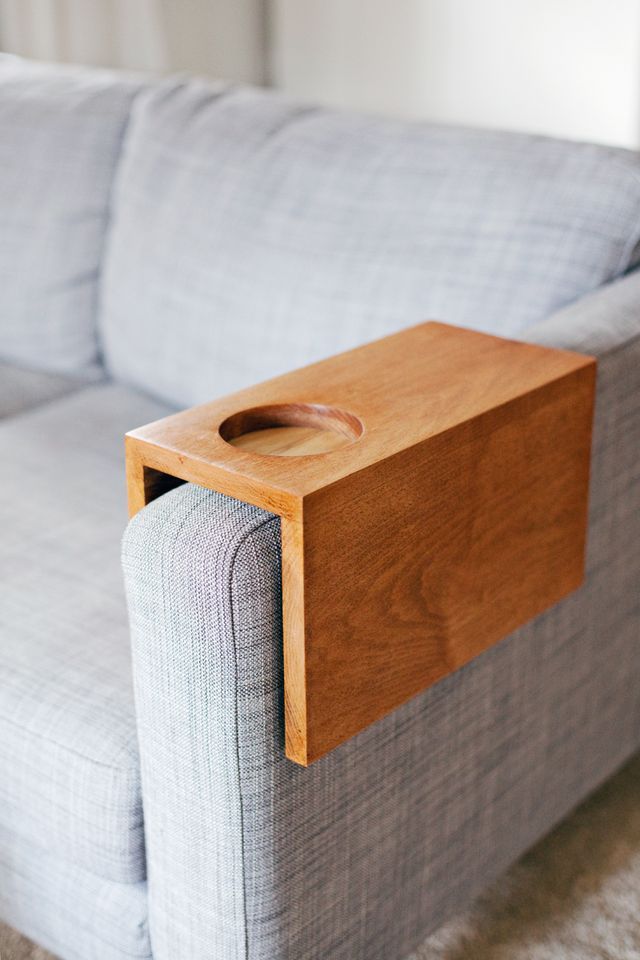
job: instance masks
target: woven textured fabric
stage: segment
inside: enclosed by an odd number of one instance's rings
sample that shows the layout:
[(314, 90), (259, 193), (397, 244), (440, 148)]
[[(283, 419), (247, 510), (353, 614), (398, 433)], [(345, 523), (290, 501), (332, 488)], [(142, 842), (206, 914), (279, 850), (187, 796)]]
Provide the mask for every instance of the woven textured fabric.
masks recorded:
[(87, 385), (87, 380), (21, 368), (14, 365), (0, 362), (0, 419), (19, 413), (78, 390)]
[(305, 770), (283, 758), (280, 597), (277, 518), (191, 485), (179, 488), (144, 509), (129, 526), (123, 547), (131, 618), (149, 866), (151, 939), (155, 960), (321, 960), (399, 960), (546, 831), (640, 745), (640, 663), (638, 659), (640, 548), (640, 302), (636, 275), (635, 319), (631, 327), (631, 290), (626, 280), (603, 294), (597, 311), (588, 301), (583, 314), (582, 342), (600, 342), (587, 582), (583, 588), (472, 662)]
[(621, 273), (629, 266), (640, 235), (640, 159), (636, 153), (537, 137), (377, 119), (300, 106), (273, 92), (169, 81), (142, 94), (136, 101), (114, 193), (114, 218), (104, 276), (101, 319), (108, 365), (117, 377), (178, 404), (198, 403), (429, 318), (512, 335)]
[[(251, 606), (250, 629), (260, 659), (266, 637), (273, 653), (279, 633), (279, 595), (273, 584), (279, 568), (279, 525), (275, 518), (242, 503), (190, 485), (176, 497), (164, 496), (138, 515), (124, 546), (124, 564), (131, 584), (132, 624), (137, 675), (136, 700), (139, 736), (145, 747), (142, 769), (146, 834), (156, 839), (147, 850), (147, 867), (153, 890), (152, 909), (159, 921), (153, 956), (195, 959), (214, 956), (227, 960), (245, 957), (245, 872), (242, 834), (253, 825), (242, 823), (242, 799), (238, 763), (238, 701), (241, 696), (260, 727), (263, 711), (279, 692), (279, 681), (267, 663), (253, 696), (241, 686), (240, 670), (252, 637), (236, 638), (233, 624), (237, 615), (230, 586)], [(257, 734), (255, 750), (264, 748), (264, 735)], [(267, 700), (262, 699), (264, 685), (268, 691)], [(256, 755), (259, 764), (268, 758)], [(246, 629), (241, 617), (238, 628)]]
[(0, 827), (0, 918), (64, 960), (151, 960), (147, 923), (147, 886), (145, 882), (134, 884), (120, 884), (100, 878), (51, 855), (14, 834)]
[(584, 352), (596, 356), (605, 355), (617, 346), (633, 339), (640, 334), (640, 269), (611, 284), (606, 285), (531, 327), (526, 332), (526, 339), (530, 342)]
[[(119, 542), (127, 520), (122, 437), (126, 430), (165, 414), (167, 409), (115, 385), (92, 387), (0, 424), (0, 457), (2, 464), (0, 587), (0, 827), (83, 869), (113, 881), (136, 881), (145, 876), (141, 803), (135, 722), (131, 688), (129, 640), (119, 560)], [(34, 919), (40, 907), (33, 903)]]
[(131, 102), (141, 84), (106, 72), (46, 66), (0, 55), (0, 359), (51, 371), (75, 374), (93, 370), (98, 359), (96, 320), (97, 281), (105, 238), (111, 185)]

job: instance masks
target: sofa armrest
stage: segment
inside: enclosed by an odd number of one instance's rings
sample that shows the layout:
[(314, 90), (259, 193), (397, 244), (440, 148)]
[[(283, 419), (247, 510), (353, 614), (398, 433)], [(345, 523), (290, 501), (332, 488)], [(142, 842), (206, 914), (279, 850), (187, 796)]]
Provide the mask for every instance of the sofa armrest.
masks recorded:
[[(228, 960), (244, 958), (246, 931), (243, 831), (252, 827), (244, 820), (239, 765), (251, 762), (249, 742), (239, 743), (239, 698), (253, 697), (263, 707), (281, 680), (280, 519), (259, 509), (188, 483), (164, 495), (134, 517), (123, 540), (123, 561), (130, 617), (141, 768), (154, 959), (201, 960), (215, 955)], [(269, 715), (261, 720), (274, 726), (273, 737), (281, 738), (280, 718)]]
[(582, 589), (305, 770), (284, 759), (278, 520), (268, 513), (189, 484), (156, 499), (134, 518), (124, 540), (124, 565), (131, 618), (150, 892), (150, 925), (155, 960), (208, 960), (214, 954), (224, 959), (309, 960), (324, 955), (336, 960), (399, 960), (517, 858), (640, 745), (640, 663), (637, 656), (637, 584), (640, 573), (640, 323), (626, 294), (638, 280), (630, 277), (568, 309), (574, 340), (555, 322), (556, 343), (600, 352), (594, 445), (587, 582)]
[(622, 278), (603, 286), (577, 301), (557, 311), (549, 317), (526, 330), (527, 342), (584, 352), (597, 357), (603, 357), (619, 348), (623, 348), (640, 335), (640, 268)]

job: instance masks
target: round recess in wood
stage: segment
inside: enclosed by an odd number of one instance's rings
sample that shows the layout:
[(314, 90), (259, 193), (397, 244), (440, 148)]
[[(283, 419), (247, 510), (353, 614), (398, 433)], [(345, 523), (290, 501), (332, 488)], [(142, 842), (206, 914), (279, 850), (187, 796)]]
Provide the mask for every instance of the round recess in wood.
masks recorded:
[(364, 429), (362, 422), (354, 415), (344, 410), (317, 404), (289, 403), (267, 405), (239, 411), (223, 421), (219, 428), (220, 436), (228, 443), (246, 452), (275, 456), (304, 456), (328, 453), (352, 444), (362, 436)]

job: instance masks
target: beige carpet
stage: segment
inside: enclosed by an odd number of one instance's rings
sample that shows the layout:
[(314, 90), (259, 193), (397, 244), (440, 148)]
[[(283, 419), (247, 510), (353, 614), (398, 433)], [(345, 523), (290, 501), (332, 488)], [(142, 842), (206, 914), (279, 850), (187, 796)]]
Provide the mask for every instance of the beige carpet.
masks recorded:
[[(474, 907), (431, 936), (410, 960), (640, 960), (640, 758), (635, 759), (584, 804), (573, 815), (514, 866), (506, 876), (475, 903)], [(0, 960), (52, 960), (49, 954), (0, 926)]]

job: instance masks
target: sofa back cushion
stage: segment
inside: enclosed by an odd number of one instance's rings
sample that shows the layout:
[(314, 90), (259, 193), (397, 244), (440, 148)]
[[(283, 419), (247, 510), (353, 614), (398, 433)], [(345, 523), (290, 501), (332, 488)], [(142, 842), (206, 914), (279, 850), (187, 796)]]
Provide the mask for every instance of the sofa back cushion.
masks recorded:
[(131, 102), (140, 83), (105, 72), (39, 65), (0, 54), (0, 359), (43, 370), (70, 373), (87, 373), (95, 366), (98, 355), (96, 323), (97, 280), (102, 258), (111, 185)]
[(640, 235), (640, 162), (632, 152), (530, 136), (401, 122), (300, 106), (273, 92), (171, 80), (143, 94), (136, 102), (115, 190), (114, 217), (104, 278), (102, 324), (108, 365), (116, 376), (178, 404), (194, 404), (431, 317), (501, 334), (518, 335), (531, 323), (621, 273), (629, 266)]

